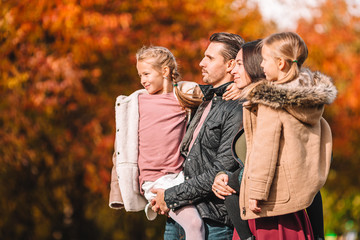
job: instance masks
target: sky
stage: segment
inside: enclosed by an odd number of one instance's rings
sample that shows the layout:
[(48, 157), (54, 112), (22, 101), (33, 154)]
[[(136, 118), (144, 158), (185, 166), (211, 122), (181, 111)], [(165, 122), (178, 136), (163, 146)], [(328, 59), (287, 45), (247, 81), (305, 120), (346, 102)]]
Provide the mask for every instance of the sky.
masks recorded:
[[(273, 20), (278, 25), (279, 29), (284, 30), (295, 30), (299, 18), (309, 19), (313, 16), (317, 14), (316, 7), (320, 4), (326, 0), (248, 0), (249, 6), (255, 6), (257, 3), (265, 21), (266, 20)], [(348, 4), (348, 9), (349, 13), (360, 17), (360, 0), (346, 0)]]

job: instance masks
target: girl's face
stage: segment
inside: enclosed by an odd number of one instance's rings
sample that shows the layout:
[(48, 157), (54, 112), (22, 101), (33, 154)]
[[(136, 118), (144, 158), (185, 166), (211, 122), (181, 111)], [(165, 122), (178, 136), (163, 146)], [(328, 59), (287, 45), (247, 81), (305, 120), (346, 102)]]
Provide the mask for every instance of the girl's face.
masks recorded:
[(251, 80), (247, 73), (246, 73), (243, 62), (243, 53), (242, 48), (238, 53), (236, 58), (235, 60), (236, 64), (234, 68), (231, 72), (231, 73), (234, 77), (234, 81), (237, 88), (242, 89), (249, 85), (251, 82)]
[(280, 71), (278, 64), (278, 59), (274, 58), (271, 53), (271, 49), (265, 45), (263, 45), (261, 53), (263, 59), (261, 63), (261, 66), (263, 69), (267, 80), (272, 81), (276, 81), (279, 79), (279, 75)]
[(138, 61), (136, 67), (142, 84), (149, 94), (160, 94), (163, 92), (164, 84), (164, 77), (163, 77), (161, 72), (155, 69), (151, 64), (144, 61)]

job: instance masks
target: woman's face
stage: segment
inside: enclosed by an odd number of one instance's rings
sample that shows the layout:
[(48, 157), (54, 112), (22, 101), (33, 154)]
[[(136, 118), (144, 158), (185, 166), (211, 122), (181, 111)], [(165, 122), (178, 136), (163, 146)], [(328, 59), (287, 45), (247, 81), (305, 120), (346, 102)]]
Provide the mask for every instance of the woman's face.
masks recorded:
[(242, 48), (238, 53), (235, 60), (236, 64), (231, 73), (234, 77), (234, 81), (237, 87), (237, 88), (242, 89), (249, 85), (251, 82), (251, 80), (247, 73), (246, 73), (243, 62), (243, 53)]

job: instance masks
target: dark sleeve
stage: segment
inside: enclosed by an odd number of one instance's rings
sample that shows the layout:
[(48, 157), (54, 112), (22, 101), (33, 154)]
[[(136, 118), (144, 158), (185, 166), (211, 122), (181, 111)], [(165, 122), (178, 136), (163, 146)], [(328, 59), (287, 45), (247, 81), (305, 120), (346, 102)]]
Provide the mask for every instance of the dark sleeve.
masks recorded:
[(165, 201), (168, 207), (173, 209), (199, 201), (204, 198), (206, 198), (209, 194), (213, 194), (211, 190), (214, 179), (217, 173), (224, 170), (232, 172), (240, 166), (233, 157), (231, 150), (231, 144), (234, 136), (242, 126), (242, 105), (234, 102), (233, 107), (223, 111), (227, 113), (222, 129), (219, 147), (216, 156), (212, 156), (212, 165), (207, 165), (205, 171), (199, 175), (195, 176), (181, 184), (165, 190)]

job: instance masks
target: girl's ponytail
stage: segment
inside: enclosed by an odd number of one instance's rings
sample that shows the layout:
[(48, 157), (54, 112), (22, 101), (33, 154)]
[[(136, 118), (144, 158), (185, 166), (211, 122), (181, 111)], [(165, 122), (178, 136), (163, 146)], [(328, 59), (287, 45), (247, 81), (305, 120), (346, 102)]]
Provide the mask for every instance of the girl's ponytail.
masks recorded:
[(290, 81), (294, 79), (299, 76), (300, 71), (301, 67), (298, 62), (297, 60), (287, 60), (288, 65), (289, 63), (290, 68), (286, 75), (281, 79), (273, 83), (280, 84), (285, 83)]
[(193, 93), (186, 93), (180, 90), (180, 85), (179, 87), (178, 82), (180, 79), (180, 75), (176, 69), (174, 69), (173, 68), (171, 77), (173, 84), (175, 94), (180, 104), (184, 109), (188, 109), (192, 110), (197, 108), (202, 102), (202, 96), (201, 92), (194, 90)]

